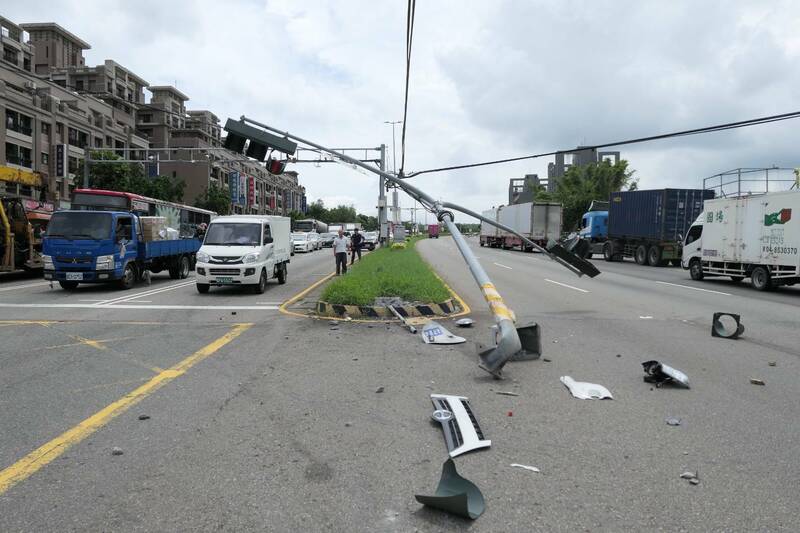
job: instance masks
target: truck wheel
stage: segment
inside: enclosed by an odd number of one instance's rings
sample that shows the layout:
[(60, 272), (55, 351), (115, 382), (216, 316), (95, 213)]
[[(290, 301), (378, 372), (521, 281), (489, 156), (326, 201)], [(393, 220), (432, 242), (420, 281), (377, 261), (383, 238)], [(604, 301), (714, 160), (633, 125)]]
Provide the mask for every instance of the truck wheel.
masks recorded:
[(254, 292), (257, 294), (262, 294), (266, 291), (267, 285), (267, 277), (266, 270), (262, 269), (258, 284), (254, 285)]
[(484, 247), (484, 242), (482, 241), (479, 242), (480, 246), (480, 247)]
[(639, 245), (635, 251), (634, 257), (636, 264), (641, 265), (648, 265), (648, 251), (645, 245)]
[(127, 290), (131, 289), (134, 285), (136, 278), (136, 270), (134, 266), (129, 263), (125, 268), (122, 276), (118, 282), (119, 288), (123, 290)]
[(690, 262), (689, 269), (690, 275), (692, 279), (698, 281), (703, 280), (704, 276), (702, 269), (702, 265), (700, 259), (694, 259)]
[(662, 249), (658, 246), (654, 245), (649, 248), (647, 256), (649, 266), (658, 267), (665, 265), (662, 259)]
[(604, 244), (603, 249), (603, 254), (605, 261), (610, 262), (615, 261), (614, 254), (613, 243), (609, 241)]
[(198, 283), (196, 286), (198, 292), (202, 294), (208, 293), (210, 288), (210, 284), (202, 284)]
[(190, 269), (190, 262), (189, 257), (184, 255), (179, 260), (179, 270), (178, 268), (179, 279), (185, 279), (188, 277)]
[(766, 267), (758, 266), (752, 271), (751, 278), (752, 284), (755, 289), (761, 291), (765, 291), (772, 288), (770, 271)]
[(78, 287), (79, 283), (80, 282), (74, 281), (69, 281), (59, 280), (59, 284), (62, 288), (62, 289), (70, 291), (74, 290)]
[(285, 284), (287, 280), (287, 268), (285, 263), (284, 263), (282, 264), (281, 264), (277, 274), (278, 283), (281, 284)]

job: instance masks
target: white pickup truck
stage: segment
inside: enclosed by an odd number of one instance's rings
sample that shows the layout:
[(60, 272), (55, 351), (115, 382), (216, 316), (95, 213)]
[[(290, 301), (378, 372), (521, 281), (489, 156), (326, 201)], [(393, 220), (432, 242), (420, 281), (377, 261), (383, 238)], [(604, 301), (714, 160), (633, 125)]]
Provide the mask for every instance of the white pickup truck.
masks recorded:
[(258, 295), (265, 292), (268, 280), (277, 279), (278, 283), (285, 284), (287, 277), (287, 267), (291, 255), (290, 219), (286, 217), (254, 215), (234, 215), (215, 217), (208, 227), (203, 244), (196, 255), (196, 280), (198, 293), (207, 293), (211, 286), (233, 286), (250, 285)]
[(800, 279), (800, 191), (794, 190), (733, 198), (722, 198), (705, 201), (703, 212), (690, 228), (684, 240), (682, 256), (682, 266), (690, 271), (691, 279), (698, 280), (713, 276), (728, 276), (736, 283), (749, 276), (756, 290), (767, 290), (780, 285), (795, 285)]

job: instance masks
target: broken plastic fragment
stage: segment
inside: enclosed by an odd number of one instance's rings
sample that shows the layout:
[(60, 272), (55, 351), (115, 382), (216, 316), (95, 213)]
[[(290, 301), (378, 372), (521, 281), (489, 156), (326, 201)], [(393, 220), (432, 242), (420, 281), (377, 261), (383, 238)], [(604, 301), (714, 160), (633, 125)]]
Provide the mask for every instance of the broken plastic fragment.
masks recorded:
[(509, 465), (512, 467), (516, 467), (528, 470), (532, 472), (540, 473), (540, 471), (537, 467), (520, 464), (514, 463)]
[(678, 418), (671, 417), (666, 419), (666, 423), (671, 426), (680, 426), (682, 421)]
[(466, 339), (462, 337), (456, 336), (451, 333), (439, 323), (434, 321), (431, 321), (423, 327), (422, 334), (422, 338), (426, 344), (457, 344), (466, 342)]
[(491, 440), (485, 439), (477, 419), (466, 397), (437, 394), (431, 394), (431, 400), (435, 408), (431, 418), (441, 424), (445, 440), (450, 456), (454, 457), (470, 451), (491, 446)]
[(473, 520), (479, 517), (485, 510), (485, 501), (483, 495), (476, 485), (459, 475), (452, 460), (448, 458), (443, 465), (440, 481), (433, 496), (415, 495), (416, 500), (422, 504)]
[(460, 319), (455, 321), (455, 322), (458, 327), (462, 327), (465, 328), (471, 327), (474, 323), (473, 319), (469, 318), (464, 318)]
[(601, 385), (584, 382), (578, 382), (569, 376), (562, 376), (560, 380), (569, 390), (574, 397), (580, 399), (613, 399), (613, 397), (608, 389)]
[(665, 364), (654, 360), (641, 363), (645, 372), (644, 381), (650, 383), (655, 383), (658, 388), (665, 383), (674, 383), (686, 388), (690, 388), (688, 376), (682, 372)]

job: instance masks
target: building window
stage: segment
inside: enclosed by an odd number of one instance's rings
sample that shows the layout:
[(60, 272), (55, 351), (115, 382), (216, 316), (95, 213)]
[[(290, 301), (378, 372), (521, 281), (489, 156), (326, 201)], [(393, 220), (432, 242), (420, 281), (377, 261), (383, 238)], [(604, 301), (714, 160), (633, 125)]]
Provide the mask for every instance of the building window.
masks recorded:
[(32, 131), (31, 124), (32, 126), (32, 118), (12, 110), (8, 109), (6, 111), (6, 126), (9, 130), (29, 136), (31, 135)]
[(31, 149), (14, 144), (6, 142), (5, 146), (6, 148), (6, 158), (9, 163), (29, 168), (32, 168), (31, 153)]
[(41, 159), (42, 165), (48, 165), (49, 163), (49, 154), (42, 152), (41, 155)]
[(45, 46), (45, 53), (46, 51), (45, 56), (47, 58), (49, 58), (49, 46)]
[(51, 125), (50, 123), (42, 122), (41, 125), (41, 130), (43, 135), (47, 135), (49, 137), (51, 134)]
[(12, 63), (17, 64), (17, 52), (11, 48), (5, 47), (3, 49), (3, 59), (7, 61)]
[(30, 57), (25, 56), (23, 60), (23, 68), (27, 71), (31, 71), (31, 61)]
[(77, 80), (75, 84), (75, 89), (78, 91), (82, 91), (84, 88), (84, 84), (83, 80)]
[(71, 145), (82, 149), (86, 147), (88, 143), (88, 134), (80, 131), (74, 128), (68, 128), (68, 143)]
[(95, 137), (95, 147), (100, 148), (103, 146), (103, 141), (101, 137)]

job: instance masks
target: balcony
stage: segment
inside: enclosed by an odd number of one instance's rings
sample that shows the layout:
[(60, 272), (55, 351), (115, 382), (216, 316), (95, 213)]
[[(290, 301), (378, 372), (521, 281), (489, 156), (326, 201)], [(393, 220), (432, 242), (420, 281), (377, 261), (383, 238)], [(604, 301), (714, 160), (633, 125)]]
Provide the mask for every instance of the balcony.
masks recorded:
[(19, 133), (23, 135), (30, 136), (32, 135), (32, 127), (17, 123), (7, 123), (7, 130), (12, 131)]

